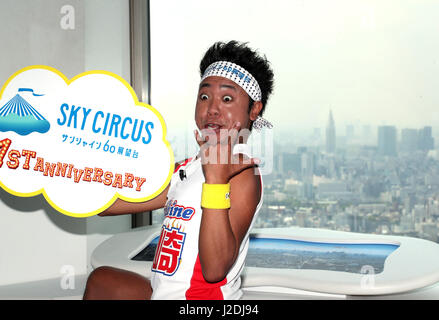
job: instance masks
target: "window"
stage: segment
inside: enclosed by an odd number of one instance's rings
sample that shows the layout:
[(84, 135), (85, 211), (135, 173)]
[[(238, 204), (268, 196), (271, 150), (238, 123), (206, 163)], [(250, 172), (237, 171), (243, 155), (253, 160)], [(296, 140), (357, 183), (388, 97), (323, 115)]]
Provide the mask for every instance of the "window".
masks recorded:
[[(208, 1), (176, 1), (152, 1), (151, 9), (151, 104), (161, 112), (168, 126), (168, 137), (174, 149), (176, 161), (195, 154), (196, 148), (192, 132), (195, 127), (193, 119), (196, 94), (199, 81), (198, 65), (204, 51), (216, 41), (238, 40), (245, 41), (268, 57), (275, 72), (275, 90), (268, 103), (265, 115), (275, 126), (272, 132), (272, 171), (264, 176), (264, 203), (255, 227), (278, 227), (295, 226), (325, 228), (345, 231), (414, 236), (438, 241), (439, 191), (439, 154), (437, 150), (439, 117), (436, 108), (439, 96), (433, 87), (439, 71), (439, 40), (435, 35), (435, 17), (439, 4), (433, 1), (413, 2), (383, 1), (267, 1), (257, 0), (212, 2)], [(161, 221), (161, 213), (155, 213), (153, 222)]]

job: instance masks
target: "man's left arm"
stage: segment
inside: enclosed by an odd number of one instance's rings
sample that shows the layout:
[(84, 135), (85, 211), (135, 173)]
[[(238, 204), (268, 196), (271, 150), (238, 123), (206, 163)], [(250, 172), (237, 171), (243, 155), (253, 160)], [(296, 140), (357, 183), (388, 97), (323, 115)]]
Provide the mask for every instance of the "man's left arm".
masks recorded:
[[(206, 281), (211, 282), (218, 282), (224, 279), (237, 258), (241, 243), (248, 230), (261, 197), (261, 185), (260, 176), (255, 174), (255, 167), (249, 167), (230, 179), (230, 197), (231, 203), (229, 209), (213, 209), (203, 208), (199, 238), (199, 256), (203, 274)], [(219, 183), (216, 181), (208, 181), (206, 178), (206, 183)]]

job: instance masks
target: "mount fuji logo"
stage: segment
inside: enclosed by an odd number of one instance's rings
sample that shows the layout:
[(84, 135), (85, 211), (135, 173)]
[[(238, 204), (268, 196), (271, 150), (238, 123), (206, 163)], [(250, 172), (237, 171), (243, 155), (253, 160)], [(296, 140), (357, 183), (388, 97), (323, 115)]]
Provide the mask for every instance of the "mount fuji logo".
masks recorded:
[(23, 136), (33, 132), (46, 133), (50, 128), (50, 123), (29, 103), (18, 93), (22, 92), (31, 92), (34, 97), (42, 96), (42, 94), (35, 94), (32, 89), (26, 88), (19, 88), (17, 94), (4, 105), (0, 109), (0, 131), (4, 132), (13, 131)]

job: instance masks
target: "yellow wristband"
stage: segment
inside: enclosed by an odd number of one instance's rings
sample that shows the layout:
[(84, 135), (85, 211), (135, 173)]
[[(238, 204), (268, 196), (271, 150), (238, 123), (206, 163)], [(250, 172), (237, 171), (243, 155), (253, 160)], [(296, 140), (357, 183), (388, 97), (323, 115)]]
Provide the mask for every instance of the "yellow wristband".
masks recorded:
[(202, 190), (201, 207), (209, 209), (226, 209), (230, 208), (230, 184), (209, 184), (203, 183)]

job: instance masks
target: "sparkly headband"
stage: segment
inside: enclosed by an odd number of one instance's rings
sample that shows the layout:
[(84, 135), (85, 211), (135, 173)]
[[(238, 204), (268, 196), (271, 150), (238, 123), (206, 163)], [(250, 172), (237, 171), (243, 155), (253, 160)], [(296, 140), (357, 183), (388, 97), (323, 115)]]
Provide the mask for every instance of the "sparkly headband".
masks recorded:
[[(217, 61), (208, 66), (205, 71), (201, 78), (201, 82), (208, 77), (213, 76), (218, 76), (226, 78), (233, 81), (239, 85), (250, 97), (254, 101), (261, 101), (262, 95), (261, 90), (257, 81), (248, 71), (236, 64), (232, 62), (224, 61)], [(259, 116), (254, 122), (252, 127), (257, 130), (260, 130), (265, 127), (271, 129), (273, 126), (269, 121)]]
[(261, 101), (262, 95), (261, 90), (257, 81), (250, 73), (243, 68), (236, 64), (231, 62), (223, 61), (217, 61), (208, 66), (205, 71), (201, 79), (202, 82), (206, 77), (215, 76), (219, 76), (224, 77), (235, 82), (255, 101)]

